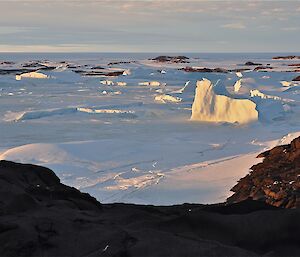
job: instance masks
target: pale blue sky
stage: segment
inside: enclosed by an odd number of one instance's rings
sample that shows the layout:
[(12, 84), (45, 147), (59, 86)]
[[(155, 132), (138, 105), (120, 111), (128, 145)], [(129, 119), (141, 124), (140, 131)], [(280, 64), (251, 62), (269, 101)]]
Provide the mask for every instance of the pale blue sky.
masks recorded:
[(300, 52), (300, 1), (296, 0), (270, 1), (244, 1), (240, 0), (228, 1), (199, 0), (189, 1), (170, 1), (142, 0), (138, 1), (118, 0), (0, 0), (0, 52), (14, 51), (37, 52), (61, 51), (106, 52)]

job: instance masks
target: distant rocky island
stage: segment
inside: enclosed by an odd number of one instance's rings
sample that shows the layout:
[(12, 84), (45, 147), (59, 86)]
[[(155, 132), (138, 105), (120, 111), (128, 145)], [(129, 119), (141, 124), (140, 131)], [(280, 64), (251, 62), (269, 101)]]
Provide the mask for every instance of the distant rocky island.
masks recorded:
[(62, 184), (57, 176), (48, 168), (27, 164), (20, 164), (7, 161), (0, 161), (0, 256), (263, 256), (300, 256), (300, 221), (299, 199), (300, 137), (288, 145), (278, 146), (257, 156), (266, 158), (261, 163), (252, 167), (252, 172), (238, 183), (232, 190), (236, 193), (225, 203), (208, 205), (194, 204), (187, 204), (172, 206), (147, 206), (127, 204), (101, 204), (94, 198), (71, 187)]
[(288, 56), (276, 56), (271, 59), (276, 60), (289, 60), (296, 59), (300, 59), (300, 56), (290, 55)]
[(167, 63), (165, 62), (176, 63), (189, 63), (189, 57), (183, 56), (159, 56), (157, 57), (156, 57), (150, 60), (152, 60), (158, 62)]

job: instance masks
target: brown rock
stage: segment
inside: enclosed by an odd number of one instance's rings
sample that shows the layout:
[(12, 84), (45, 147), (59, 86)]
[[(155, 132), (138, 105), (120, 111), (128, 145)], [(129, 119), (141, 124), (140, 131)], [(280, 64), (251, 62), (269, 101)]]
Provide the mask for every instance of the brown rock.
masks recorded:
[(300, 81), (300, 76), (298, 76), (291, 81)]
[(250, 174), (240, 180), (231, 190), (235, 193), (226, 200), (230, 203), (242, 201), (250, 197), (253, 199), (263, 201), (277, 207), (292, 208), (296, 208), (300, 207), (300, 178), (299, 174), (300, 166), (300, 137), (295, 139), (288, 145), (278, 146), (257, 156), (260, 158), (264, 158), (263, 162), (256, 165), (252, 166)]

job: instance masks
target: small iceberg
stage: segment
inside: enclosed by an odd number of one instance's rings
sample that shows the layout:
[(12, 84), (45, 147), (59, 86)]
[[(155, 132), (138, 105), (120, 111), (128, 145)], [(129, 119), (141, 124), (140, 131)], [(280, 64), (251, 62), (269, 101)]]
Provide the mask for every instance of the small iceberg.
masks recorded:
[(242, 76), (244, 75), (240, 72), (236, 72), (236, 76), (240, 78), (244, 77)]
[(100, 81), (101, 84), (109, 86), (113, 86), (114, 84), (114, 82), (110, 80), (104, 80)]
[(234, 85), (234, 92), (237, 92), (235, 93), (239, 92), (240, 89), (242, 85), (241, 86), (242, 80), (243, 79), (239, 79)]
[(156, 87), (163, 86), (167, 85), (165, 83), (161, 83), (157, 81), (150, 81), (148, 82), (140, 82), (139, 85), (142, 86), (149, 86)]
[(124, 87), (122, 86), (127, 86), (127, 83), (125, 82), (116, 82), (116, 85), (119, 86)]
[(16, 80), (19, 81), (24, 78), (42, 79), (46, 79), (49, 78), (48, 75), (42, 73), (36, 72), (28, 72), (30, 73), (25, 73), (18, 75), (16, 75)]

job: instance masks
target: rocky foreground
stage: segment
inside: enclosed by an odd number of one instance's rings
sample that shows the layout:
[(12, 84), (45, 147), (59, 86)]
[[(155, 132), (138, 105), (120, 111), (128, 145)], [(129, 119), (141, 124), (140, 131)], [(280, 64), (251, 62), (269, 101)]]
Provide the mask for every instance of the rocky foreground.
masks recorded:
[(254, 200), (258, 200), (277, 207), (290, 208), (300, 208), (300, 136), (291, 142), (291, 144), (278, 146), (259, 155), (258, 158), (264, 157), (263, 162), (253, 166), (250, 173), (245, 177), (240, 180), (236, 186), (231, 190), (236, 193), (228, 199), (229, 203), (239, 202), (249, 198)]
[[(0, 256), (156, 256), (296, 256), (300, 256), (300, 216), (299, 201), (290, 200), (295, 196), (292, 189), (299, 181), (299, 176), (296, 182), (290, 183), (299, 168), (300, 138), (290, 145), (278, 147), (261, 155), (266, 158), (263, 163), (253, 167), (253, 171), (248, 177), (243, 179), (235, 188), (236, 194), (226, 203), (211, 205), (189, 204), (167, 207), (120, 204), (112, 204), (102, 205), (94, 198), (73, 188), (61, 184), (59, 178), (49, 169), (32, 165), (21, 164), (5, 161), (0, 161)], [(268, 191), (259, 191), (265, 198), (253, 197), (250, 188), (259, 185), (261, 189), (265, 183), (285, 189), (286, 204), (274, 204)], [(266, 204), (265, 202), (278, 206), (296, 208), (292, 209), (280, 208)], [(275, 173), (277, 184), (270, 180)], [(271, 185), (270, 191), (275, 190)], [(249, 196), (257, 200), (250, 200)]]

